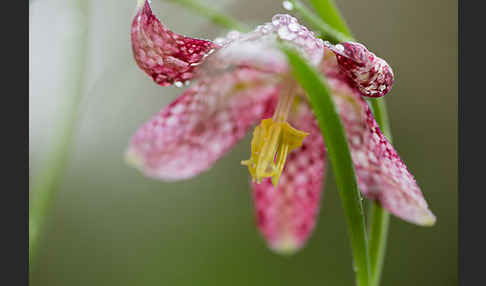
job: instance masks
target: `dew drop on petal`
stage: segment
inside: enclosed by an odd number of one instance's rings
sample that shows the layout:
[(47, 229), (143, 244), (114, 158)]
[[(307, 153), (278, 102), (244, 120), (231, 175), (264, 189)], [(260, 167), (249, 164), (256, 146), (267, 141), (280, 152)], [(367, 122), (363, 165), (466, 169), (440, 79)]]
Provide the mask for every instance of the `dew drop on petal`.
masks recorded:
[(272, 23), (274, 26), (278, 26), (280, 24), (280, 20), (279, 18), (274, 16), (272, 19)]
[(283, 1), (282, 6), (283, 4), (283, 8), (290, 11), (293, 10), (294, 6), (293, 5), (290, 1)]
[(293, 22), (289, 24), (288, 27), (290, 31), (295, 32), (299, 31), (300, 25), (297, 23)]
[(287, 26), (283, 26), (278, 29), (278, 34), (281, 39), (286, 40), (291, 40), (295, 38), (296, 36), (297, 35), (292, 32), (291, 32)]
[(226, 39), (221, 37), (217, 37), (219, 38), (216, 38), (213, 42), (218, 45), (223, 45), (225, 43)]
[(338, 44), (336, 45), (335, 46), (336, 50), (338, 50), (340, 52), (344, 52), (344, 46), (340, 45), (342, 44)]
[(176, 81), (175, 83), (174, 81), (174, 85), (177, 87), (182, 87), (183, 85), (184, 84), (180, 81)]

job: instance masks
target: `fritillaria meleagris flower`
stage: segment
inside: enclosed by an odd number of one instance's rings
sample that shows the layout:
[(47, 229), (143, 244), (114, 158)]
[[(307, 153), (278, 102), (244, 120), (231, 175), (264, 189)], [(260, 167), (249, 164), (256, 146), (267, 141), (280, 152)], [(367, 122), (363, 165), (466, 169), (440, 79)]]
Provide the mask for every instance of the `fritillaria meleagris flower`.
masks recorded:
[(289, 15), (275, 15), (271, 22), (257, 27), (254, 31), (247, 33), (230, 32), (226, 37), (210, 41), (191, 38), (173, 33), (154, 16), (148, 1), (139, 1), (131, 29), (133, 53), (137, 64), (157, 83), (163, 86), (174, 85), (181, 86), (191, 80), (192, 84), (173, 102), (164, 108), (135, 133), (126, 154), (127, 160), (147, 176), (168, 181), (190, 178), (208, 169), (243, 137), (254, 124), (258, 124), (253, 133), (250, 159), (241, 161), (250, 171), (258, 227), (270, 247), (279, 252), (290, 253), (302, 247), (312, 232), (318, 214), (326, 164), (326, 149), (319, 127), (303, 91), (291, 75), (285, 55), (279, 50), (277, 43), (284, 42), (291, 45), (326, 76), (333, 98), (346, 131), (360, 190), (366, 197), (378, 201), (391, 213), (407, 221), (421, 225), (431, 225), (436, 221), (415, 181), (393, 147), (382, 134), (363, 96), (378, 97), (385, 95), (391, 88), (394, 74), (388, 64), (358, 43), (348, 42), (335, 45), (323, 41)]

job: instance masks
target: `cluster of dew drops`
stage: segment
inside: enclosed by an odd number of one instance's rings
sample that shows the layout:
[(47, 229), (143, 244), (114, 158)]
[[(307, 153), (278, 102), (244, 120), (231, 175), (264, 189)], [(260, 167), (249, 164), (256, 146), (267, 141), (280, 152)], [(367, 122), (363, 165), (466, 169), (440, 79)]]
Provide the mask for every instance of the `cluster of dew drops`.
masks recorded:
[[(221, 45), (227, 44), (229, 42), (227, 41), (235, 40), (239, 37), (240, 33), (236, 31), (232, 31), (228, 34), (226, 39), (222, 38), (219, 38), (215, 39), (215, 43)], [(282, 4), (283, 8), (289, 11), (293, 10), (294, 6), (292, 2), (288, 1), (283, 1)], [(190, 81), (180, 82), (182, 81), (176, 81), (175, 83), (174, 81), (174, 86), (181, 88), (182, 87), (190, 85)], [(287, 37), (285, 36), (281, 29), (280, 34), (280, 36), (283, 38)], [(290, 25), (294, 24), (295, 23), (291, 23)]]

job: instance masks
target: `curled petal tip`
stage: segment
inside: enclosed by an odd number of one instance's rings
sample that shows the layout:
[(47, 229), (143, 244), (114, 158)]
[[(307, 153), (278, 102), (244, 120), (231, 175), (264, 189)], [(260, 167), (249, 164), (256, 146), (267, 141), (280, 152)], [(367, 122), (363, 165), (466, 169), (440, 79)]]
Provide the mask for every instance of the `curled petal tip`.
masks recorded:
[(183, 83), (193, 78), (198, 66), (217, 46), (211, 42), (182, 36), (171, 31), (159, 21), (152, 11), (148, 0), (137, 0), (137, 12), (133, 20), (131, 28), (131, 38), (133, 54), (137, 64), (143, 70), (157, 83), (163, 86), (167, 86), (176, 83)]
[(394, 75), (392, 70), (386, 61), (378, 57), (373, 53), (368, 50), (365, 46), (359, 43), (349, 42), (345, 42), (335, 45), (325, 42), (324, 45), (332, 51), (336, 56), (338, 64), (341, 70), (361, 92), (363, 96), (372, 97), (381, 97), (385, 95), (391, 90), (394, 80)]

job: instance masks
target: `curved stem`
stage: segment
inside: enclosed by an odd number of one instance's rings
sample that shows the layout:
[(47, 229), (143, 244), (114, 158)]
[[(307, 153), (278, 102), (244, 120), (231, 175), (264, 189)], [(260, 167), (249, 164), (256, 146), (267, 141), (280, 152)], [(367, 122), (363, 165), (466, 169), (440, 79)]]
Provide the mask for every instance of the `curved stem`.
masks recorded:
[(339, 192), (348, 226), (354, 263), (354, 269), (356, 272), (356, 281), (358, 286), (365, 286), (370, 285), (369, 258), (364, 214), (361, 199), (361, 195), (358, 188), (354, 168), (349, 149), (347, 138), (345, 132), (324, 78), (301, 57), (295, 50), (285, 47), (283, 47), (292, 68), (292, 72), (299, 83), (306, 92), (317, 119), (326, 144), (330, 160), (335, 176)]
[[(370, 257), (371, 286), (378, 286), (381, 279), (381, 275), (384, 263), (389, 225), (389, 218), (390, 214), (385, 210), (381, 206), (377, 201), (373, 201), (369, 215), (369, 245), (368, 252)], [(321, 17), (328, 20), (332, 28), (342, 32), (353, 41), (352, 36), (346, 24), (342, 19), (337, 8), (332, 0), (310, 0)], [(385, 136), (391, 143), (392, 137), (385, 101), (382, 97), (377, 99), (369, 99), (368, 101), (371, 106), (373, 113), (378, 124), (382, 130)]]
[(381, 207), (381, 205), (373, 201), (370, 211), (369, 238), (370, 268), (372, 279), (371, 286), (379, 286), (381, 278), (381, 274), (383, 267), (387, 241), (389, 221), (389, 213)]
[[(62, 176), (66, 168), (75, 130), (78, 111), (82, 97), (84, 78), (84, 71), (86, 52), (86, 21), (85, 16), (80, 16), (81, 18), (72, 19), (81, 30), (75, 32), (71, 32), (72, 38), (66, 40), (67, 45), (74, 45), (66, 47), (66, 53), (67, 59), (71, 64), (71, 68), (67, 72), (67, 80), (63, 82), (64, 85), (71, 94), (67, 94), (66, 98), (65, 106), (61, 108), (64, 117), (55, 124), (57, 124), (50, 153), (39, 174), (35, 177), (30, 191), (32, 195), (30, 202), (29, 217), (29, 260), (30, 270), (32, 270), (32, 263), (35, 262), (35, 258), (38, 251), (38, 246), (45, 228), (46, 220), (53, 203), (55, 197), (58, 191)], [(78, 0), (73, 5), (72, 9), (81, 10), (87, 10), (86, 1)]]
[(392, 142), (392, 138), (391, 129), (388, 118), (388, 116), (385, 99), (383, 98), (377, 98), (373, 99), (368, 99), (368, 101), (371, 106), (373, 113), (374, 116), (379, 126), (383, 133), (390, 143)]

